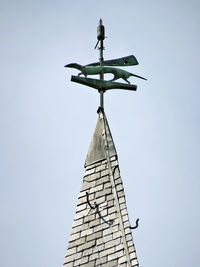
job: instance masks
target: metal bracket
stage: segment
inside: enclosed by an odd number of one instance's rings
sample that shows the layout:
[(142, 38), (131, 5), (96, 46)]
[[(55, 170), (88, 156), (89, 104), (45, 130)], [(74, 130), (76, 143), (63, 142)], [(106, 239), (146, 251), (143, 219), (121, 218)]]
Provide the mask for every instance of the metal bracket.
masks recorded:
[(139, 219), (140, 218), (137, 218), (136, 223), (137, 224), (133, 227), (130, 227), (130, 229), (136, 229), (137, 228), (139, 224), (138, 225)]
[(87, 202), (90, 208), (94, 210), (95, 208), (99, 216), (104, 222), (110, 226), (113, 224), (114, 220), (112, 220), (106, 221), (101, 214), (99, 208), (99, 204), (98, 206), (96, 202), (95, 201), (94, 206), (92, 206), (89, 200), (89, 195), (87, 191), (86, 194)]
[(95, 203), (97, 202), (93, 203), (96, 205), (92, 206), (89, 200), (89, 195), (87, 191), (86, 194), (87, 202), (91, 209), (95, 209), (99, 206)]

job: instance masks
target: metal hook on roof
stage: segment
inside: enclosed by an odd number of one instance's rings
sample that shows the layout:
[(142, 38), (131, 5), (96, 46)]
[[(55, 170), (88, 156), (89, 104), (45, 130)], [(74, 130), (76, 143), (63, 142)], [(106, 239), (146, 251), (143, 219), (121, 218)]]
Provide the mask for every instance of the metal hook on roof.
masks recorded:
[(92, 206), (89, 200), (89, 195), (87, 191), (86, 194), (87, 202), (91, 209), (95, 209), (99, 206), (96, 204), (96, 201), (94, 206)]
[(89, 200), (89, 195), (87, 191), (86, 194), (87, 202), (91, 209), (93, 209), (94, 210), (95, 208), (99, 216), (104, 222), (110, 226), (113, 224), (114, 220), (112, 220), (106, 221), (101, 214), (99, 209), (99, 205), (95, 202), (93, 207), (93, 204), (92, 206)]
[(137, 224), (133, 227), (130, 227), (130, 229), (136, 229), (137, 228), (139, 224), (138, 225), (139, 219), (140, 218), (137, 218), (136, 223)]
[(119, 167), (119, 165), (115, 165), (117, 166), (114, 166), (112, 173), (113, 171), (113, 176), (115, 174), (115, 170), (118, 168), (119, 173), (120, 172)]

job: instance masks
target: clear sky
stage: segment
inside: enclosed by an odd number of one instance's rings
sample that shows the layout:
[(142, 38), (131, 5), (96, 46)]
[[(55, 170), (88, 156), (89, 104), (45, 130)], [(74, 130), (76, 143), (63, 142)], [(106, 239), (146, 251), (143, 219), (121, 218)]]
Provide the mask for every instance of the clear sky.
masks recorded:
[(140, 217), (140, 227), (133, 232), (140, 267), (200, 267), (200, 208), (200, 165), (199, 161), (200, 151), (199, 143), (200, 129), (199, 83), (200, 41), (200, 2), (196, 0), (170, 0), (166, 1), (150, 0), (146, 1), (132, 0), (119, 1), (109, 0), (93, 1), (95, 0), (78, 1), (0, 0), (0, 59), (0, 194), (0, 267), (55, 267), (62, 266), (75, 212), (76, 204), (84, 173), (84, 163), (97, 119), (97, 110), (99, 103), (99, 93), (91, 88), (70, 82), (70, 77), (77, 74), (76, 70), (63, 68), (65, 64), (76, 62), (83, 65), (98, 61), (98, 50), (93, 50), (96, 43), (96, 30), (100, 18), (103, 19), (106, 31), (104, 58), (111, 59), (134, 54), (139, 62), (138, 66), (129, 67), (125, 70), (146, 77), (148, 82), (130, 77), (131, 83), (138, 85), (138, 90), (134, 92), (115, 90), (105, 93), (105, 110), (119, 157), (120, 168), (125, 190), (130, 221), (133, 225), (136, 219)]

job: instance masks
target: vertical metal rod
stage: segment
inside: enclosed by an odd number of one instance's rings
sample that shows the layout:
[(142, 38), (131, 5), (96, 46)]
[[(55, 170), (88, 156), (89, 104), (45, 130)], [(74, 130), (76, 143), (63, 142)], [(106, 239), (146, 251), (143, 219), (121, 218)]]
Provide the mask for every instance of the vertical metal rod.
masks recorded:
[[(99, 49), (100, 53), (99, 52), (100, 57), (99, 58), (100, 66), (103, 67), (103, 40), (100, 40), (100, 45)], [(104, 92), (102, 91), (100, 91), (100, 107), (103, 108), (104, 108)], [(103, 70), (100, 74), (100, 80), (104, 80), (104, 77)]]
[[(100, 80), (104, 80), (103, 67), (103, 49), (104, 51), (103, 41), (105, 38), (105, 30), (103, 24), (102, 19), (100, 19), (99, 24), (99, 26), (97, 28), (97, 40), (98, 38), (97, 46), (99, 43), (99, 47), (98, 48), (100, 52), (99, 53), (99, 60), (100, 66), (102, 69), (100, 73)], [(100, 96), (100, 106), (103, 110), (104, 106), (104, 92), (103, 90), (99, 90)]]
[(103, 110), (104, 108), (104, 95), (103, 91), (100, 91), (100, 106)]

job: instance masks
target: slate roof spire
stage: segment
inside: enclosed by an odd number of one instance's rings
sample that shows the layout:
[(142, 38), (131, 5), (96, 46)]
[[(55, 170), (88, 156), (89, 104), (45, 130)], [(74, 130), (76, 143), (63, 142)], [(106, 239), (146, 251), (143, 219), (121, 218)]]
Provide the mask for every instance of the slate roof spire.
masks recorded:
[(85, 173), (83, 182), (78, 199), (75, 217), (64, 263), (64, 267), (124, 267), (128, 267), (139, 266), (133, 241), (127, 209), (125, 195), (122, 180), (120, 174), (119, 165), (116, 151), (108, 123), (103, 109), (99, 109), (99, 115), (97, 124), (88, 153), (85, 164)]
[[(131, 227), (128, 215), (124, 190), (119, 168), (117, 153), (115, 147), (104, 109), (104, 94), (107, 90), (118, 89), (136, 91), (137, 87), (128, 80), (131, 77), (144, 78), (116, 67), (124, 67), (138, 65), (137, 59), (132, 55), (120, 58), (104, 61), (103, 54), (104, 47), (103, 42), (105, 38), (105, 29), (101, 19), (97, 30), (97, 43), (95, 47), (99, 49), (99, 62), (92, 63), (84, 66), (76, 63), (67, 64), (65, 67), (75, 68), (81, 72), (76, 76), (71, 76), (71, 81), (91, 87), (99, 91), (100, 97), (100, 106), (98, 110), (99, 115), (96, 127), (85, 162), (85, 173), (82, 186), (78, 198), (77, 207), (67, 251), (63, 267), (139, 267), (138, 263), (131, 230), (137, 227), (139, 218), (137, 219), (135, 227)], [(113, 80), (104, 80), (104, 74), (114, 74)], [(99, 74), (99, 79), (88, 78), (87, 76)], [(119, 79), (127, 83), (114, 82)], [(82, 75), (86, 77), (79, 77)]]

